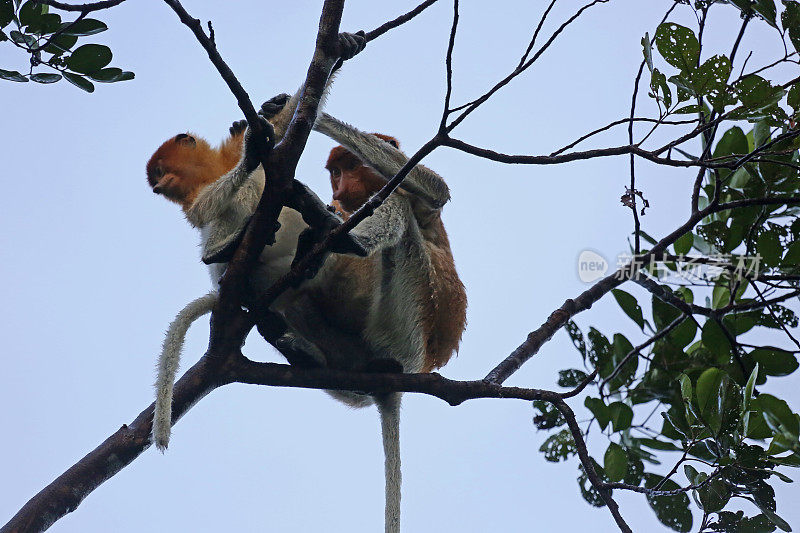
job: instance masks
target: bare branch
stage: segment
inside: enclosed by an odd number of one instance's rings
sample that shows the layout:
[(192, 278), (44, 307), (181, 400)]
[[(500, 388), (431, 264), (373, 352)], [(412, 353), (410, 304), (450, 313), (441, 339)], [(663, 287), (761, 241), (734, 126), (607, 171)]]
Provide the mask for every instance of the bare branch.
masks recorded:
[(80, 4), (69, 4), (54, 0), (34, 0), (38, 3), (66, 11), (87, 13), (112, 8), (122, 3), (126, 0), (104, 0), (92, 3)]
[(596, 472), (591, 458), (589, 455), (583, 435), (572, 410), (563, 400), (554, 403), (555, 407), (561, 412), (567, 422), (569, 428), (574, 440), (579, 458), (583, 466), (587, 477), (592, 485), (599, 493), (617, 523), (620, 530), (625, 533), (632, 533), (632, 531), (622, 517), (617, 503), (612, 497), (608, 484), (604, 483), (599, 477)]
[[(447, 128), (448, 133), (452, 130), (470, 114), (500, 89), (529, 68), (553, 43), (560, 34), (587, 10), (597, 4), (602, 3), (606, 3), (610, 0), (595, 0), (582, 7), (556, 30), (542, 47), (528, 60), (523, 64), (514, 69), (511, 73), (480, 97), (470, 103), (466, 109), (457, 117), (453, 120)], [(538, 33), (535, 33), (533, 39), (534, 41)]]
[(415, 17), (420, 13), (438, 1), (439, 0), (426, 0), (409, 12), (391, 21), (387, 22), (366, 34), (366, 38), (368, 42), (373, 40), (387, 32), (407, 22)]

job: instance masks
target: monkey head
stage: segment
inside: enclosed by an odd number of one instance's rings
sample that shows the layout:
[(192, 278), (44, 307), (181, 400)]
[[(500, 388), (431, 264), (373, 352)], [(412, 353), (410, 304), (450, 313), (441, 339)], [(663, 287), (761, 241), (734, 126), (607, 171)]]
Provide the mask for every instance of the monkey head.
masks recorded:
[[(386, 180), (371, 168), (367, 166), (355, 155), (342, 146), (332, 148), (325, 167), (330, 173), (330, 177), (333, 194), (333, 206), (347, 214), (354, 212), (369, 199), (371, 195), (378, 191), (386, 184)], [(399, 149), (399, 143), (395, 138), (387, 135), (375, 133), (375, 136)]]
[(162, 195), (169, 200), (179, 204), (185, 209), (189, 207), (201, 188), (207, 184), (216, 180), (225, 170), (220, 170), (218, 161), (219, 157), (204, 139), (186, 133), (182, 133), (164, 142), (150, 158), (146, 166), (147, 179), (154, 193)]

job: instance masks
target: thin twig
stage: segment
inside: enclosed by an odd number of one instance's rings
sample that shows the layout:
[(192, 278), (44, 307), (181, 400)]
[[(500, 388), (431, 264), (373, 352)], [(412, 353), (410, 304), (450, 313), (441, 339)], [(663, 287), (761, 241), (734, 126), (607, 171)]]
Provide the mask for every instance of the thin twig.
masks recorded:
[(407, 22), (438, 1), (439, 0), (426, 0), (409, 12), (391, 21), (387, 22), (366, 34), (366, 39), (368, 42), (373, 40), (387, 32)]

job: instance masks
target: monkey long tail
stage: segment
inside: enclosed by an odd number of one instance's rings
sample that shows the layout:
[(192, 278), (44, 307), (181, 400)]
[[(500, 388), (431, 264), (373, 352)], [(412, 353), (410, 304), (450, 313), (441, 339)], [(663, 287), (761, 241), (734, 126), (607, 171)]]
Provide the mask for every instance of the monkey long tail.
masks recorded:
[(217, 291), (212, 291), (207, 294), (192, 301), (183, 308), (169, 326), (163, 344), (157, 367), (156, 396), (153, 425), (153, 439), (157, 448), (163, 452), (168, 446), (172, 422), (171, 417), (174, 383), (186, 334), (191, 324), (196, 320), (212, 310), (217, 301)]
[(391, 393), (387, 395), (376, 397), (375, 401), (379, 411), (381, 420), (382, 436), (385, 458), (385, 533), (400, 533), (400, 510), (402, 477), (400, 459), (399, 433), (401, 393)]

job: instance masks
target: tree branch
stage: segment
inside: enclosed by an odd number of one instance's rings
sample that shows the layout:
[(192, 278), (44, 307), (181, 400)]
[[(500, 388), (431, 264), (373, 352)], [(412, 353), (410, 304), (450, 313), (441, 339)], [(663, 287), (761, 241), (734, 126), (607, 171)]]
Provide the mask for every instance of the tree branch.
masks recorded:
[(385, 23), (377, 28), (365, 34), (368, 42), (373, 40), (387, 32), (409, 21), (426, 9), (438, 1), (439, 0), (426, 0), (409, 12), (395, 19)]
[(73, 5), (54, 0), (34, 0), (38, 3), (66, 11), (75, 12), (80, 12), (85, 14), (90, 12), (112, 8), (124, 2), (126, 0), (105, 0), (92, 3)]

